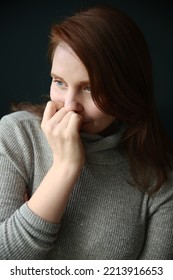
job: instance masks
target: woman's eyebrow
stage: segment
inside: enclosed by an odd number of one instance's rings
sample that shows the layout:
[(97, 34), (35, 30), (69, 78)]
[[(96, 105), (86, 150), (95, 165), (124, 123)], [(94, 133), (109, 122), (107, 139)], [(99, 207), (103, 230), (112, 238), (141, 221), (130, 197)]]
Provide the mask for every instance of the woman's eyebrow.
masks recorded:
[(85, 81), (80, 81), (80, 85), (86, 85), (91, 83), (87, 80), (83, 80)]
[[(62, 80), (63, 81), (65, 81), (63, 78), (56, 74), (52, 72), (51, 71), (50, 76), (54, 78), (58, 78)], [(79, 84), (82, 85), (90, 84), (90, 81), (88, 80), (82, 80), (84, 81), (80, 81)]]
[(54, 74), (56, 73), (51, 72), (50, 75), (50, 76), (54, 78), (58, 78), (62, 80), (64, 80), (64, 79), (60, 77), (61, 76)]

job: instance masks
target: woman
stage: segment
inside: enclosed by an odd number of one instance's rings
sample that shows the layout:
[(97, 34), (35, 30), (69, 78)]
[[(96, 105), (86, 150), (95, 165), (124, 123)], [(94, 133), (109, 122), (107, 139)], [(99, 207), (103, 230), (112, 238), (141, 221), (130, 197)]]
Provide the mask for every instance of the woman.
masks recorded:
[[(0, 215), (1, 219), (0, 232), (0, 259), (173, 259), (173, 214), (172, 147), (162, 129), (155, 109), (153, 97), (152, 70), (150, 55), (143, 35), (134, 22), (126, 15), (115, 9), (100, 7), (94, 7), (78, 13), (52, 28), (49, 52), (52, 61), (50, 97), (51, 101), (47, 103), (42, 118), (39, 106), (24, 106), (20, 112), (15, 112), (3, 117), (0, 123)], [(28, 200), (24, 200), (26, 189)]]

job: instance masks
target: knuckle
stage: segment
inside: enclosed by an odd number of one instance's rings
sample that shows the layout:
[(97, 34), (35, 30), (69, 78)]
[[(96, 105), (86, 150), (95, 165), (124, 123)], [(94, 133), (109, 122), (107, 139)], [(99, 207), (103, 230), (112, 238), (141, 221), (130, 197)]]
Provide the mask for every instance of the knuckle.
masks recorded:
[(42, 123), (41, 126), (42, 129), (45, 134), (50, 135), (52, 132), (52, 127), (47, 123)]
[(41, 128), (44, 132), (45, 130), (45, 125), (42, 121), (41, 126)]
[(52, 132), (52, 130), (50, 126), (46, 126), (45, 129), (45, 131), (48, 133), (46, 134), (51, 134)]
[(60, 136), (61, 135), (63, 134), (60, 134), (59, 129), (55, 129), (51, 131), (50, 130), (50, 135), (51, 133), (52, 137), (56, 138)]

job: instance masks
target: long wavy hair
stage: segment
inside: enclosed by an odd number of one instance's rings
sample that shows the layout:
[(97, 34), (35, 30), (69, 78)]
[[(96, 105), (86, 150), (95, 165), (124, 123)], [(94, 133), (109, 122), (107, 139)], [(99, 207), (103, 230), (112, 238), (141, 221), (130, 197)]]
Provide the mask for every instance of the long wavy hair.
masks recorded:
[[(48, 51), (51, 61), (57, 46), (61, 41), (66, 42), (74, 51), (87, 69), (90, 81), (92, 97), (96, 105), (104, 112), (115, 117), (126, 125), (126, 130), (121, 140), (121, 146), (123, 146), (128, 157), (130, 171), (135, 185), (144, 190), (149, 190), (152, 194), (159, 189), (168, 178), (169, 170), (172, 169), (172, 158), (173, 150), (172, 145), (161, 124), (155, 106), (153, 90), (152, 63), (149, 50), (144, 35), (134, 21), (127, 15), (117, 9), (110, 7), (97, 6), (79, 11), (75, 15), (65, 18), (61, 23), (53, 25), (51, 29), (49, 50)], [(25, 109), (42, 115), (44, 108), (43, 104), (39, 107), (25, 105)]]

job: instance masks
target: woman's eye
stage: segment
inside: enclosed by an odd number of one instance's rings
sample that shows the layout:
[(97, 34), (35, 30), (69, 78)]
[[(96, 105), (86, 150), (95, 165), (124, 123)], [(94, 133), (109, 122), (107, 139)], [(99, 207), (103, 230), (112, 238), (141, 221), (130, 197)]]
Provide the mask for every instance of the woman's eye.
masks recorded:
[(58, 79), (52, 78), (52, 81), (55, 85), (56, 86), (61, 88), (66, 86), (65, 85), (63, 81)]
[(85, 86), (84, 90), (91, 92), (91, 88), (90, 85), (86, 85), (88, 86)]
[(64, 86), (64, 83), (62, 81), (58, 80), (55, 81), (58, 87), (60, 87)]

